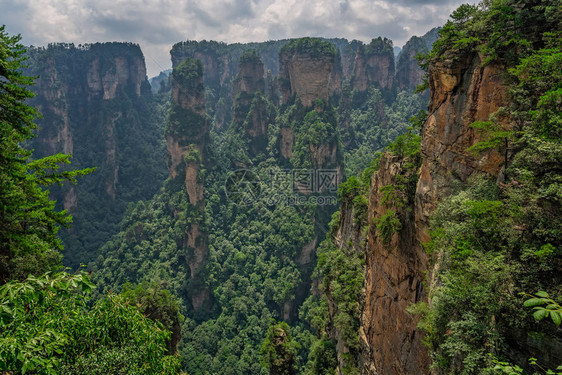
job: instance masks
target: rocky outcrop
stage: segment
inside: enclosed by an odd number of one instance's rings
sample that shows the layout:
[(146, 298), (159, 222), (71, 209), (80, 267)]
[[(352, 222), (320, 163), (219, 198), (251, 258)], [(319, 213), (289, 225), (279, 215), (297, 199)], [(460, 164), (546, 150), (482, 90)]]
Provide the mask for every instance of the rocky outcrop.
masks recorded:
[(406, 43), (401, 51), (398, 59), (395, 79), (398, 89), (403, 90), (413, 90), (422, 83), (425, 73), (421, 68), (416, 58), (418, 54), (424, 54), (431, 50), (433, 43), (437, 40), (440, 28), (436, 27), (425, 34), (422, 37), (414, 36)]
[(398, 88), (403, 90), (405, 89), (412, 90), (422, 83), (425, 73), (420, 67), (417, 60), (414, 58), (419, 54), (427, 53), (427, 48), (425, 42), (419, 37), (413, 36), (405, 45), (400, 54), (398, 61), (396, 75), (396, 83)]
[[(372, 177), (369, 196), (367, 245), (365, 251), (366, 256), (365, 297), (360, 329), (361, 347), (359, 358), (362, 374), (368, 375), (395, 374), (429, 374), (429, 356), (421, 341), (422, 337), (416, 326), (416, 319), (405, 310), (409, 305), (428, 298), (423, 283), (432, 281), (427, 256), (420, 245), (429, 239), (428, 233), (429, 217), (439, 201), (448, 195), (455, 184), (466, 182), (470, 176), (478, 173), (499, 176), (504, 155), (492, 150), (477, 156), (468, 151), (469, 147), (481, 140), (481, 136), (469, 125), (475, 121), (487, 121), (492, 113), (508, 103), (508, 89), (502, 78), (504, 70), (502, 66), (492, 64), (482, 67), (480, 55), (467, 54), (454, 61), (436, 62), (429, 67), (429, 84), (432, 91), (428, 117), (423, 129), (421, 149), (422, 158), (419, 170), (408, 168), (404, 160), (387, 153), (382, 156), (379, 169)], [(385, 238), (381, 219), (391, 211), (394, 218), (399, 220), (399, 225)], [(395, 190), (388, 187), (400, 185), (409, 180), (409, 186), (397, 195)], [(508, 125), (509, 119), (498, 119)], [(388, 196), (389, 189), (394, 192)]]
[[(429, 240), (426, 231), (431, 212), (435, 209), (437, 202), (448, 195), (452, 186), (459, 182), (466, 182), (469, 177), (476, 173), (484, 173), (494, 176), (499, 176), (504, 156), (494, 149), (485, 153), (476, 155), (468, 151), (469, 147), (482, 140), (482, 135), (469, 125), (475, 121), (488, 121), (490, 115), (502, 107), (508, 105), (508, 86), (503, 82), (504, 68), (496, 63), (482, 67), (482, 58), (476, 54), (461, 56), (458, 60), (434, 63), (429, 68), (428, 76), (431, 93), (428, 118), (424, 126), (421, 150), (423, 158), (420, 177), (417, 187), (415, 208), (419, 239), (423, 242)], [(509, 119), (501, 119), (508, 125)]]
[(384, 93), (392, 90), (394, 83), (394, 76), (395, 68), (394, 55), (392, 43), (389, 39), (379, 37), (372, 40), (370, 44), (366, 45), (360, 45), (357, 49), (354, 66), (352, 82), (352, 88), (364, 93), (372, 84)]
[(240, 57), (238, 68), (238, 73), (233, 82), (233, 97), (236, 98), (240, 93), (244, 92), (250, 95), (255, 95), (258, 91), (264, 93), (265, 91), (264, 66), (259, 56), (255, 50), (249, 50)]
[(264, 152), (267, 146), (267, 135), (268, 125), (271, 120), (268, 114), (268, 105), (264, 95), (265, 89), (264, 69), (263, 64), (259, 56), (255, 50), (249, 50), (241, 56), (239, 64), (239, 71), (233, 82), (234, 120), (235, 126), (239, 127), (243, 127), (249, 139), (249, 151), (251, 156)]
[(287, 43), (279, 52), (280, 71), (279, 75), (280, 87), (283, 103), (287, 103), (296, 94), (304, 107), (311, 107), (314, 99), (321, 99), (327, 102), (330, 97), (341, 90), (341, 67), (337, 60), (339, 55), (335, 47), (328, 42), (320, 39), (310, 38), (301, 38)]
[[(405, 310), (408, 306), (426, 298), (423, 285), (428, 264), (427, 256), (416, 239), (416, 233), (414, 216), (411, 206), (413, 205), (416, 168), (405, 167), (412, 161), (385, 153), (380, 160), (380, 169), (372, 176), (369, 197), (368, 215), (369, 231), (367, 235), (365, 290), (365, 299), (360, 331), (361, 348), (360, 361), (363, 375), (386, 375), (429, 374), (429, 356), (421, 341), (421, 333), (417, 330), (417, 320)], [(385, 216), (387, 220), (396, 220), (396, 226), (390, 234), (385, 234), (384, 226), (389, 224), (382, 221)], [(402, 181), (411, 181), (409, 186)], [(392, 191), (389, 196), (389, 187)]]
[[(96, 256), (96, 249), (115, 233), (129, 202), (150, 198), (158, 188), (164, 176), (165, 167), (163, 150), (158, 143), (159, 132), (153, 122), (156, 115), (149, 110), (152, 100), (147, 81), (144, 57), (138, 45), (127, 43), (98, 43), (76, 47), (71, 44), (53, 44), (46, 48), (30, 48), (28, 52), (30, 59), (29, 76), (39, 76), (33, 89), (36, 95), (29, 103), (38, 108), (43, 117), (38, 120), (38, 137), (33, 140), (34, 158), (60, 153), (72, 154), (72, 168), (98, 167), (93, 174), (85, 177), (81, 184), (50, 188), (53, 198), (74, 215), (74, 224), (70, 230), (62, 229), (61, 233), (65, 247), (67, 265), (76, 266), (80, 263), (87, 263)], [(83, 240), (93, 227), (99, 229), (98, 241)], [(147, 149), (154, 150), (153, 155), (140, 151)], [(131, 154), (135, 154), (135, 164), (131, 160)], [(141, 182), (146, 177), (151, 183)]]
[[(188, 222), (188, 226), (185, 230), (186, 237), (185, 244), (191, 255), (187, 261), (190, 271), (190, 277), (194, 284), (201, 283), (200, 274), (204, 268), (208, 255), (207, 234), (203, 228), (205, 207), (203, 194), (204, 188), (201, 169), (206, 161), (206, 150), (209, 132), (208, 122), (206, 118), (204, 98), (203, 71), (203, 65), (200, 60), (189, 58), (175, 66), (172, 75), (172, 107), (166, 131), (166, 140), (169, 156), (169, 170), (171, 179), (183, 178), (188, 198), (189, 204), (195, 208), (196, 213)], [(190, 292), (191, 305), (196, 312), (204, 307), (210, 296), (209, 291), (204, 288), (198, 288)]]
[(99, 58), (95, 58), (89, 63), (87, 73), (87, 84), (90, 92), (94, 95), (101, 94), (104, 99), (114, 99), (117, 95), (117, 91), (119, 87), (130, 87), (137, 96), (140, 96), (142, 83), (146, 80), (146, 70), (143, 57), (142, 55), (129, 57), (121, 56), (115, 56), (107, 67), (107, 61), (103, 61)]

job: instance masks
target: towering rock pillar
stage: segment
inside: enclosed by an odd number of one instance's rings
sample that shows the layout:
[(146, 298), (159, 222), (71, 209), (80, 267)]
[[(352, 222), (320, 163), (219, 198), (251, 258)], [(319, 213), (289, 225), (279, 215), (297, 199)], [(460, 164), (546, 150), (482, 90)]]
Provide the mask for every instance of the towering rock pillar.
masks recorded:
[(360, 92), (366, 92), (371, 85), (375, 85), (385, 96), (392, 92), (394, 85), (394, 77), (395, 67), (393, 47), (392, 41), (380, 37), (372, 40), (370, 44), (358, 46), (354, 66), (354, 70), (352, 80), (352, 88)]
[(267, 101), (264, 95), (265, 91), (264, 65), (259, 56), (255, 50), (248, 50), (240, 57), (239, 66), (239, 71), (233, 82), (233, 89), (232, 93), (234, 105), (234, 123), (244, 128), (245, 132), (250, 140), (250, 154), (253, 156), (265, 151), (267, 144), (267, 133), (269, 120), (268, 115)]
[[(280, 127), (280, 152), (282, 157), (286, 159), (292, 159), (295, 153), (303, 156), (302, 163), (292, 164), (299, 167), (313, 167), (319, 169), (339, 169), (341, 179), (341, 158), (338, 139), (336, 135), (337, 121), (329, 99), (341, 92), (342, 78), (340, 56), (338, 50), (330, 43), (324, 40), (311, 38), (302, 38), (289, 41), (279, 52), (280, 69), (279, 81), (283, 104), (287, 104), (296, 97), (300, 99), (300, 103), (296, 103), (300, 108), (304, 107), (304, 111), (299, 110), (289, 115), (294, 117)], [(313, 127), (317, 130), (323, 128), (322, 135), (313, 139), (308, 139)], [(320, 121), (315, 125), (311, 124), (316, 121)], [(324, 124), (318, 127), (320, 123)]]
[(327, 102), (331, 95), (341, 91), (341, 83), (342, 79), (341, 66), (337, 49), (329, 42), (313, 38), (302, 38), (300, 39), (292, 40), (283, 46), (279, 53), (280, 70), (279, 77), (283, 103), (287, 103), (294, 94), (298, 95), (304, 107), (311, 107), (315, 99), (321, 99)]
[(36, 95), (29, 103), (38, 108), (43, 117), (37, 121), (38, 127), (37, 137), (33, 141), (34, 157), (39, 158), (60, 152), (72, 154), (72, 168), (98, 167), (95, 172), (85, 177), (82, 183), (75, 185), (54, 186), (50, 189), (52, 197), (73, 215), (73, 226), (68, 229), (62, 229), (60, 233), (65, 246), (65, 265), (73, 268), (97, 258), (97, 250), (116, 233), (129, 203), (150, 199), (159, 188), (166, 175), (164, 150), (160, 142), (161, 136), (155, 124), (160, 122), (159, 115), (153, 109), (154, 102), (146, 76), (145, 62), (140, 46), (129, 43), (97, 43), (77, 47), (71, 44), (52, 44), (45, 48), (30, 48), (28, 52), (30, 64), (25, 74), (39, 77), (33, 89)]
[[(196, 286), (203, 281), (199, 277), (208, 256), (207, 235), (202, 227), (204, 220), (204, 208), (202, 167), (206, 159), (206, 148), (209, 132), (209, 128), (205, 113), (203, 75), (203, 67), (200, 60), (189, 58), (176, 65), (172, 74), (172, 98), (173, 102), (166, 133), (166, 140), (169, 157), (169, 163), (170, 179), (184, 179), (190, 207), (195, 208), (186, 210), (190, 216), (186, 230), (186, 246), (190, 255), (188, 263), (191, 273), (192, 285)], [(195, 311), (203, 307), (209, 296), (208, 289), (193, 287), (191, 293), (191, 302)]]
[[(482, 140), (482, 135), (469, 125), (476, 121), (488, 121), (490, 115), (500, 108), (509, 104), (508, 88), (502, 78), (505, 69), (497, 64), (490, 64), (483, 67), (481, 57), (477, 54), (468, 54), (454, 61), (440, 61), (430, 65), (428, 77), (431, 93), (428, 118), (424, 126), (421, 149), (423, 160), (416, 193), (416, 217), (419, 239), (423, 241), (428, 241), (427, 229), (431, 212), (435, 209), (437, 202), (448, 195), (452, 186), (460, 182), (466, 182), (470, 176), (476, 173), (483, 173), (494, 176), (499, 175), (504, 156), (494, 149), (478, 155), (469, 152), (468, 148)], [(506, 118), (502, 121), (510, 121)]]

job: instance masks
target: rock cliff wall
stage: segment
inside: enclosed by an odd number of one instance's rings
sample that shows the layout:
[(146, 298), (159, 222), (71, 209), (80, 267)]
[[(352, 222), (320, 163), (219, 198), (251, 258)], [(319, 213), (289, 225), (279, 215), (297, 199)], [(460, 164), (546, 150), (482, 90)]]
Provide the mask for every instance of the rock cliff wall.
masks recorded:
[(304, 107), (311, 107), (314, 100), (319, 99), (326, 101), (334, 94), (341, 91), (341, 74), (335, 70), (339, 67), (336, 61), (336, 56), (330, 53), (323, 55), (312, 55), (305, 49), (290, 48), (281, 51), (279, 56), (280, 66), (280, 70), (279, 79), (281, 83), (281, 91), (283, 102), (287, 103), (292, 96), (296, 95), (300, 98), (301, 102)]
[(236, 127), (243, 127), (246, 134), (249, 138), (250, 155), (254, 156), (261, 152), (265, 152), (267, 145), (267, 134), (268, 126), (271, 121), (268, 114), (267, 107), (267, 102), (264, 95), (265, 91), (264, 65), (255, 50), (248, 50), (240, 59), (238, 73), (233, 82), (233, 89), (232, 93), (234, 104), (234, 122)]
[[(53, 44), (46, 48), (33, 48), (29, 50), (30, 62), (29, 75), (39, 76), (33, 89), (36, 94), (30, 104), (37, 106), (42, 115), (38, 122), (38, 137), (33, 140), (34, 156), (40, 157), (60, 152), (72, 154), (72, 168), (98, 167), (92, 175), (84, 177), (82, 184), (51, 188), (54, 198), (74, 215), (74, 224), (70, 231), (61, 231), (67, 254), (65, 261), (72, 266), (88, 262), (96, 256), (95, 250), (114, 234), (129, 202), (151, 198), (163, 179), (165, 170), (163, 150), (157, 145), (161, 135), (154, 121), (156, 116), (152, 110), (153, 100), (146, 77), (144, 57), (138, 45), (126, 43), (98, 43), (77, 47), (71, 44)], [(100, 234), (95, 241), (86, 240), (85, 232), (89, 232), (93, 226), (99, 229)]]
[[(362, 373), (367, 375), (398, 374), (429, 374), (429, 356), (421, 341), (422, 337), (416, 326), (417, 322), (406, 310), (409, 305), (427, 298), (423, 282), (431, 282), (431, 270), (421, 244), (429, 239), (428, 234), (429, 217), (439, 201), (448, 195), (455, 184), (466, 181), (472, 174), (483, 173), (493, 176), (501, 176), (502, 155), (495, 150), (476, 156), (466, 149), (481, 140), (481, 136), (469, 125), (475, 121), (485, 121), (502, 106), (508, 105), (508, 88), (502, 79), (504, 70), (502, 66), (493, 64), (482, 67), (480, 56), (475, 53), (460, 57), (456, 60), (437, 63), (430, 66), (428, 78), (431, 90), (431, 99), (428, 116), (422, 132), (420, 168), (411, 169), (405, 159), (385, 153), (380, 160), (380, 168), (372, 176), (369, 195), (367, 243), (365, 249), (366, 270), (365, 277), (365, 298), (360, 327), (361, 350), (358, 359)], [(391, 209), (400, 224), (390, 237), (385, 238), (381, 220)], [(409, 180), (402, 192), (388, 194), (388, 187), (402, 185)], [(348, 217), (349, 213), (342, 212), (342, 217)]]
[[(372, 176), (369, 197), (368, 219), (369, 229), (367, 236), (365, 288), (365, 300), (360, 329), (361, 348), (360, 361), (363, 374), (375, 375), (429, 374), (429, 357), (421, 341), (421, 335), (417, 328), (417, 320), (405, 310), (408, 306), (426, 298), (423, 285), (428, 264), (426, 256), (416, 238), (415, 220), (413, 210), (416, 175), (416, 168), (405, 167), (413, 161), (386, 153), (380, 160), (380, 169)], [(385, 234), (385, 217), (389, 220), (397, 220), (397, 228), (389, 234)]]
[[(187, 58), (174, 67), (172, 74), (172, 107), (166, 131), (166, 140), (169, 156), (169, 171), (171, 179), (183, 178), (188, 198), (189, 205), (194, 208), (192, 217), (188, 222), (188, 226), (185, 230), (186, 237), (184, 246), (189, 250), (190, 255), (187, 262), (190, 270), (190, 277), (195, 286), (200, 281), (200, 274), (205, 264), (208, 254), (207, 234), (203, 226), (205, 208), (204, 195), (204, 182), (202, 176), (202, 170), (207, 158), (206, 148), (208, 143), (209, 127), (205, 111), (203, 75), (203, 63), (199, 59)], [(205, 287), (190, 291), (190, 298), (193, 309), (197, 311), (203, 307), (211, 295)]]
[(423, 128), (421, 151), (423, 158), (416, 194), (416, 220), (418, 239), (423, 242), (429, 240), (426, 231), (430, 214), (435, 208), (438, 201), (448, 195), (455, 183), (464, 182), (474, 173), (484, 173), (494, 176), (500, 175), (503, 156), (494, 150), (478, 155), (469, 152), (468, 148), (483, 139), (482, 135), (469, 125), (475, 121), (488, 121), (490, 115), (500, 108), (509, 104), (508, 88), (503, 79), (505, 70), (501, 65), (493, 64), (482, 67), (482, 59), (477, 53), (459, 57), (456, 61), (447, 61), (434, 64), (429, 67), (428, 77), (431, 93), (431, 98), (428, 110), (428, 117)]
[(385, 38), (379, 38), (372, 40), (370, 44), (359, 46), (356, 54), (352, 79), (351, 81), (353, 89), (362, 92), (366, 91), (372, 84), (384, 93), (391, 93), (394, 86), (395, 65), (392, 41)]

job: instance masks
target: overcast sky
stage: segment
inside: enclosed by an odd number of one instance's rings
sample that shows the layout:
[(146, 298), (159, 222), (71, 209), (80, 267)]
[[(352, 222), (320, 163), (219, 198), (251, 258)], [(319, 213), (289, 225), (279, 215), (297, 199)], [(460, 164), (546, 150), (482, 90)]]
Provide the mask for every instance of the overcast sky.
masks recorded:
[(25, 44), (39, 46), (52, 42), (72, 42), (76, 44), (103, 41), (128, 41), (139, 43), (145, 56), (149, 77), (171, 66), (169, 52), (174, 43), (185, 40), (216, 40), (228, 42), (262, 41), (305, 36), (336, 37), (361, 40), (367, 42), (374, 37), (383, 36), (392, 39), (395, 45), (400, 47), (413, 35), (422, 35), (432, 28), (443, 24), (454, 9), (463, 2), (476, 3), (473, 0), (250, 0), (18, 0), (0, 0), (0, 24), (5, 24), (8, 32), (12, 34), (21, 33)]

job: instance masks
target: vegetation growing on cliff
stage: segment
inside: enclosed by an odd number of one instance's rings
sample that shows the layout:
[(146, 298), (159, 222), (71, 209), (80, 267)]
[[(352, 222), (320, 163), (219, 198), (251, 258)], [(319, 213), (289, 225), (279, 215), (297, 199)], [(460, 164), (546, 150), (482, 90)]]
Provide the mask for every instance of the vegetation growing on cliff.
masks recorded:
[(318, 58), (327, 57), (334, 60), (339, 53), (335, 46), (328, 41), (319, 38), (303, 37), (305, 38), (293, 39), (283, 45), (283, 46), (280, 50), (280, 55), (291, 54), (300, 54), (307, 55), (313, 58)]
[[(562, 27), (562, 9), (558, 1), (522, 2), (507, 0), (484, 2), (479, 7), (463, 6), (454, 13), (430, 55), (430, 62), (441, 61), (463, 51), (477, 50), (487, 58), (483, 63), (500, 62), (506, 64), (511, 84), (511, 106), (501, 110), (509, 116), (512, 127), (497, 146), (509, 141), (502, 180), (475, 178), (466, 186), (441, 203), (433, 216), (431, 238), (426, 247), (438, 263), (437, 278), (439, 282), (433, 286), (431, 304), (414, 307), (422, 316), (420, 327), (424, 329), (435, 367), (450, 374), (491, 373), (500, 369), (493, 357), (515, 363), (530, 373), (558, 365), (555, 353), (561, 333), (550, 323), (535, 324), (532, 310), (524, 308), (525, 294), (544, 290), (556, 300), (562, 296), (560, 273), (561, 266), (562, 224), (560, 187), (562, 172), (562, 150), (560, 146), (562, 123), (560, 119), (562, 80), (562, 45), (559, 31)], [(477, 145), (476, 150), (496, 146), (490, 142), (497, 132), (492, 125), (488, 143)], [(529, 365), (526, 360), (532, 356), (541, 367)], [(541, 352), (551, 345), (552, 351)]]
[[(72, 262), (89, 258), (88, 248), (99, 248), (100, 241), (119, 231), (100, 248), (90, 266), (99, 287), (93, 297), (105, 302), (106, 291), (123, 292), (119, 300), (129, 307), (134, 305), (144, 314), (162, 323), (174, 335), (158, 341), (158, 354), (164, 341), (168, 354), (174, 350), (182, 313), (186, 318), (182, 324), (178, 351), (183, 357), (183, 367), (191, 374), (263, 374), (266, 370), (260, 364), (262, 343), (276, 341), (280, 332), (298, 343), (283, 353), (289, 354), (292, 371), (310, 374), (333, 374), (337, 361), (334, 326), (354, 353), (344, 353), (346, 374), (358, 370), (354, 357), (359, 351), (358, 327), (364, 262), (362, 252), (346, 243), (345, 252), (326, 240), (314, 254), (334, 206), (278, 200), (296, 197), (293, 175), (285, 168), (342, 170), (344, 121), (352, 124), (347, 146), (351, 176), (367, 165), (369, 170), (354, 181), (360, 183), (360, 191), (342, 195), (354, 208), (353, 222), (361, 229), (366, 225), (367, 205), (366, 193), (376, 162), (369, 165), (375, 151), (406, 131), (408, 124), (406, 119), (423, 107), (423, 100), (409, 92), (400, 93), (383, 103), (379, 92), (372, 87), (365, 92), (349, 92), (329, 102), (317, 101), (306, 110), (298, 100), (278, 107), (274, 80), (269, 80), (266, 92), (251, 97), (242, 93), (231, 99), (229, 75), (237, 62), (271, 58), (285, 41), (240, 45), (204, 41), (180, 43), (173, 48), (174, 70), (171, 77), (191, 93), (197, 92), (198, 102), (180, 106), (167, 103), (169, 93), (163, 93), (157, 106), (151, 108), (152, 99), (142, 95), (138, 100), (117, 90), (117, 98), (92, 102), (101, 113), (92, 113), (88, 120), (104, 126), (113, 118), (118, 141), (127, 145), (119, 165), (119, 179), (124, 165), (143, 164), (147, 176), (121, 180), (132, 192), (125, 201), (116, 195), (117, 210), (132, 201), (124, 218), (118, 212), (104, 221), (105, 203), (98, 198), (106, 186), (98, 181), (85, 189), (88, 193), (78, 202), (86, 211), (80, 220), (99, 222), (100, 232), (79, 230), (72, 235), (89, 246), (84, 253), (73, 252)], [(147, 201), (163, 178), (151, 150), (162, 150), (162, 142), (151, 143), (164, 134), (187, 146), (182, 162), (198, 164), (205, 159), (199, 174), (205, 173), (204, 213), (189, 203), (184, 175), (166, 181), (153, 198)], [(263, 183), (251, 206), (240, 206), (225, 190), (225, 183), (235, 169), (251, 169)], [(305, 38), (288, 44), (287, 49), (308, 58), (327, 57), (339, 60), (338, 48), (348, 41)], [(118, 365), (127, 370), (147, 351), (131, 346), (103, 349), (105, 356), (98, 360), (114, 367), (83, 367), (89, 371), (112, 372)], [(96, 160), (112, 154), (93, 149), (107, 140), (103, 137), (92, 139), (95, 134), (112, 134), (110, 127), (93, 134), (77, 133), (82, 142), (77, 148), (80, 160)], [(327, 294), (307, 299), (317, 255), (320, 261), (317, 276), (325, 277), (323, 287), (330, 292), (338, 311), (330, 323)], [(242, 131), (256, 114), (264, 114), (268, 127), (260, 152), (252, 152), (251, 134)], [(209, 234), (209, 258), (204, 254), (200, 267), (190, 267), (200, 254), (190, 243), (190, 232), (195, 226)], [(201, 129), (212, 121), (215, 126), (203, 151), (180, 139), (198, 136)], [(69, 46), (60, 48), (64, 53), (60, 66), (67, 69), (75, 52), (81, 65), (89, 60)], [(280, 155), (279, 145), (285, 129), (293, 130), (291, 148), (286, 158)], [(389, 53), (390, 41), (378, 38), (365, 48), (371, 53)], [(114, 57), (112, 50), (100, 60), (108, 72), (114, 68), (104, 58)], [(165, 112), (168, 116), (166, 134), (160, 125), (147, 129), (145, 125), (162, 124)], [(270, 327), (270, 318), (290, 322)], [(344, 101), (351, 116), (341, 116)], [(47, 120), (60, 120), (54, 111)], [(103, 177), (112, 176), (115, 170), (107, 170)], [(203, 90), (207, 113), (203, 116)], [(203, 65), (212, 67), (204, 76)], [(257, 45), (256, 52), (243, 52)], [(119, 110), (124, 107), (130, 109), (126, 115)], [(231, 111), (225, 110), (235, 99)], [(205, 298), (195, 298), (200, 291)], [(128, 186), (134, 180), (139, 186)], [(142, 109), (135, 114), (139, 102)]]
[[(73, 225), (71, 229), (61, 229), (59, 233), (65, 248), (64, 264), (75, 268), (94, 259), (97, 251), (116, 231), (128, 204), (143, 199), (149, 199), (159, 188), (165, 177), (165, 156), (162, 142), (164, 105), (160, 105), (150, 93), (148, 85), (143, 75), (144, 59), (139, 46), (131, 43), (96, 43), (91, 45), (53, 44), (46, 48), (30, 48), (27, 52), (29, 66), (25, 67), (25, 74), (42, 77), (36, 85), (29, 88), (37, 94), (29, 100), (30, 104), (40, 109), (42, 117), (37, 120), (37, 137), (30, 141), (34, 158), (40, 158), (56, 152), (67, 152), (72, 154), (72, 165), (79, 168), (96, 167), (96, 171), (83, 178), (83, 183), (76, 186), (54, 186), (49, 189), (58, 209), (67, 208), (73, 215)], [(120, 84), (114, 86), (110, 85), (111, 79)]]

